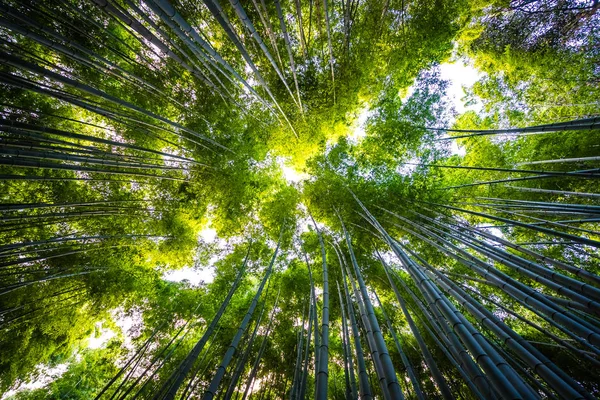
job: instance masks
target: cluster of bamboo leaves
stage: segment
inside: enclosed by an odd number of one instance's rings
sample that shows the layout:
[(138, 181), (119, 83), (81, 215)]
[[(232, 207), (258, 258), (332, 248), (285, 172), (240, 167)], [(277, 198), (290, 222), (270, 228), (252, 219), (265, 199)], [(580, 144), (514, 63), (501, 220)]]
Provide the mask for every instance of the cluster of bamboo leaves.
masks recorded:
[[(9, 398), (314, 399), (457, 399), (594, 399), (600, 395), (600, 256), (598, 46), (600, 21), (598, 1), (370, 0), (202, 0), (23, 0), (1, 0), (0, 9), (0, 389)], [(460, 54), (485, 75), (467, 92), (466, 100), (481, 107), (458, 115), (448, 100), (439, 64)], [(211, 282), (169, 282), (164, 274), (181, 269), (214, 271)], [(309, 177), (301, 183), (288, 183), (282, 174), (281, 159)], [(40, 388), (28, 390), (26, 383), (48, 381), (46, 369), (61, 366), (67, 370)], [(369, 113), (362, 140), (352, 137), (360, 113)], [(90, 341), (108, 331), (115, 335), (96, 349)], [(201, 238), (207, 227), (216, 229), (216, 242)]]

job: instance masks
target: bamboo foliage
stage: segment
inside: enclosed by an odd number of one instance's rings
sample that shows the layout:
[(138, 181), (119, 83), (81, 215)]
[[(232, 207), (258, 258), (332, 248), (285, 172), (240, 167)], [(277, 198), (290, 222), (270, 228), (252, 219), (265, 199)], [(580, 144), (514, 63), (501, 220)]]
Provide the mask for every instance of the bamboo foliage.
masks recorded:
[(332, 48), (331, 35), (331, 27), (327, 0), (323, 0), (324, 13), (325, 17), (327, 37), (329, 53), (329, 61), (331, 73), (332, 81), (332, 88), (334, 104), (336, 103), (335, 88), (335, 82), (334, 63), (333, 52)]
[[(508, 16), (522, 23), (576, 17), (575, 25), (593, 22), (598, 4), (539, 11), (534, 3), (470, 7), (468, 12), (453, 2), (432, 8), (423, 2), (331, 1), (204, 1), (200, 7), (188, 1), (80, 0), (1, 2), (0, 9), (0, 181), (0, 346), (15, 354), (0, 362), (0, 389), (28, 380), (35, 366), (67, 360), (70, 371), (43, 390), (50, 397), (188, 399), (357, 398), (595, 399), (600, 391), (593, 372), (600, 364), (599, 195), (594, 185), (600, 174), (595, 141), (599, 126), (591, 102), (580, 109), (561, 105), (568, 91), (588, 90), (581, 102), (595, 99), (591, 56), (578, 48), (581, 35), (598, 36), (588, 25), (572, 37), (553, 39), (526, 29), (530, 42), (519, 49), (515, 29), (489, 34), (487, 23)], [(484, 111), (460, 117), (455, 127), (439, 128), (449, 113), (437, 67), (454, 43), (488, 74), (472, 92), (486, 94)], [(121, 312), (140, 315), (137, 336), (116, 337), (101, 349), (85, 348), (86, 338)], [(168, 273), (182, 267), (216, 272), (206, 283), (171, 282)], [(544, 92), (562, 102), (551, 119), (534, 110)], [(368, 114), (364, 137), (352, 137), (353, 115)], [(281, 161), (307, 172), (310, 177), (291, 184)], [(459, 129), (474, 120), (523, 128)], [(501, 102), (520, 89), (518, 111)], [(576, 69), (586, 78), (569, 85), (557, 75), (576, 75)], [(454, 140), (465, 147), (465, 156), (448, 146)], [(401, 99), (411, 81), (415, 92)], [(206, 239), (212, 226), (219, 237)], [(77, 372), (87, 364), (90, 376)], [(565, 42), (574, 48), (560, 53)]]
[(279, 112), (283, 117), (294, 134), (297, 136), (297, 134), (286, 115), (272, 93), (265, 81), (262, 75), (258, 70), (239, 38), (233, 27), (223, 12), (218, 1), (214, 0), (206, 0), (204, 3), (225, 31), (229, 38), (236, 46), (244, 58), (247, 64), (251, 69), (261, 85), (265, 90), (275, 105)]
[(140, 113), (155, 120), (160, 121), (172, 127), (185, 132), (195, 137), (206, 141), (223, 149), (227, 150), (227, 148), (204, 136), (177, 123), (160, 116), (121, 99), (117, 98), (90, 86), (53, 72), (49, 70), (23, 60), (7, 53), (1, 53), (6, 63), (17, 68), (21, 68), (55, 80), (64, 84), (83, 91), (92, 95), (95, 95), (111, 102)]
[[(235, 10), (238, 17), (244, 24), (248, 29), (253, 38), (257, 43), (273, 67), (279, 77), (281, 81), (292, 98), (295, 103), (296, 100), (289, 87), (282, 73), (257, 31), (238, 0), (230, 0), (231, 3)], [(300, 103), (299, 105), (301, 111), (302, 111)]]
[(298, 103), (297, 103), (301, 111), (303, 110), (301, 97), (300, 96), (300, 92), (298, 84), (298, 80), (296, 71), (296, 67), (289, 37), (279, 0), (274, 0), (275, 5), (277, 10), (277, 14), (280, 22), (280, 27), (283, 34), (284, 39), (286, 46), (289, 58), (290, 66), (292, 73), (296, 90), (297, 95)]

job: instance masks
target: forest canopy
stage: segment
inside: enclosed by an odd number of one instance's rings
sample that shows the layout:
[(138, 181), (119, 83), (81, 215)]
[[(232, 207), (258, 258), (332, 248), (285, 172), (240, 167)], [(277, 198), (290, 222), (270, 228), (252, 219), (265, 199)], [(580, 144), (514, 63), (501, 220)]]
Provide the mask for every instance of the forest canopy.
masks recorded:
[(593, 0), (0, 0), (0, 395), (2, 399), (394, 399), (594, 399), (600, 397), (600, 99), (600, 1)]

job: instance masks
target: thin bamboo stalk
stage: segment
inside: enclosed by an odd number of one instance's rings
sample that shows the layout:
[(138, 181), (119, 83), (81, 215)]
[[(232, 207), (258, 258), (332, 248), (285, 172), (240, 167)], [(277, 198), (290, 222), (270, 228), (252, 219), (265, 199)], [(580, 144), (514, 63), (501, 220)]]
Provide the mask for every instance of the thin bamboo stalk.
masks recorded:
[(211, 400), (215, 395), (225, 374), (227, 368), (236, 350), (242, 335), (245, 331), (249, 321), (253, 313), (259, 298), (266, 283), (271, 274), (272, 270), (279, 248), (283, 232), (282, 228), (279, 240), (272, 259), (268, 267), (248, 310), (238, 329), (237, 333), (233, 339), (216, 372), (209, 386), (205, 391), (202, 398), (204, 400)]

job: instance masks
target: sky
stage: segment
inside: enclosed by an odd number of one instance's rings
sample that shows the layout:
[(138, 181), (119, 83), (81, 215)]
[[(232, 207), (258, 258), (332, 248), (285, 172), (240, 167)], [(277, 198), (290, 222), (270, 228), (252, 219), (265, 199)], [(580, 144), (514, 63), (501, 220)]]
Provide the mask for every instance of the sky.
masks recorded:
[(202, 281), (206, 283), (211, 283), (214, 279), (214, 268), (207, 268), (200, 270), (189, 267), (185, 267), (180, 269), (175, 270), (171, 270), (167, 272), (163, 275), (163, 279), (168, 280), (166, 281), (180, 282), (187, 279), (192, 286), (199, 286)]
[(288, 165), (288, 158), (284, 157), (277, 157), (277, 162), (281, 169), (282, 173), (288, 184), (293, 184), (298, 183), (305, 179), (309, 179), (309, 175), (303, 172), (298, 171)]
[[(450, 82), (447, 92), (447, 96), (449, 97), (458, 113), (461, 114), (467, 111), (474, 111), (479, 113), (483, 105), (479, 102), (467, 106), (463, 99), (466, 94), (464, 88), (469, 87), (482, 78), (483, 74), (472, 66), (466, 65), (461, 61), (451, 63), (445, 63), (440, 65), (441, 77)], [(451, 153), (461, 156), (465, 155), (465, 149), (458, 146), (454, 139), (451, 143)]]
[[(179, 282), (186, 280), (193, 286), (199, 286), (201, 282), (210, 283), (214, 280), (214, 268), (208, 268), (200, 269), (187, 266), (180, 269), (178, 269), (167, 271), (163, 274), (163, 279), (168, 281)], [(206, 227), (199, 232), (199, 238), (206, 243), (213, 243), (218, 240), (216, 230), (210, 227), (210, 222), (208, 222)]]
[(464, 65), (462, 61), (458, 61), (453, 63), (445, 63), (440, 65), (441, 77), (450, 82), (447, 92), (448, 97), (452, 100), (456, 110), (459, 114), (471, 110), (478, 112), (481, 111), (482, 106), (481, 102), (467, 107), (462, 99), (465, 95), (464, 87), (470, 87), (483, 76), (481, 72), (469, 65)]

